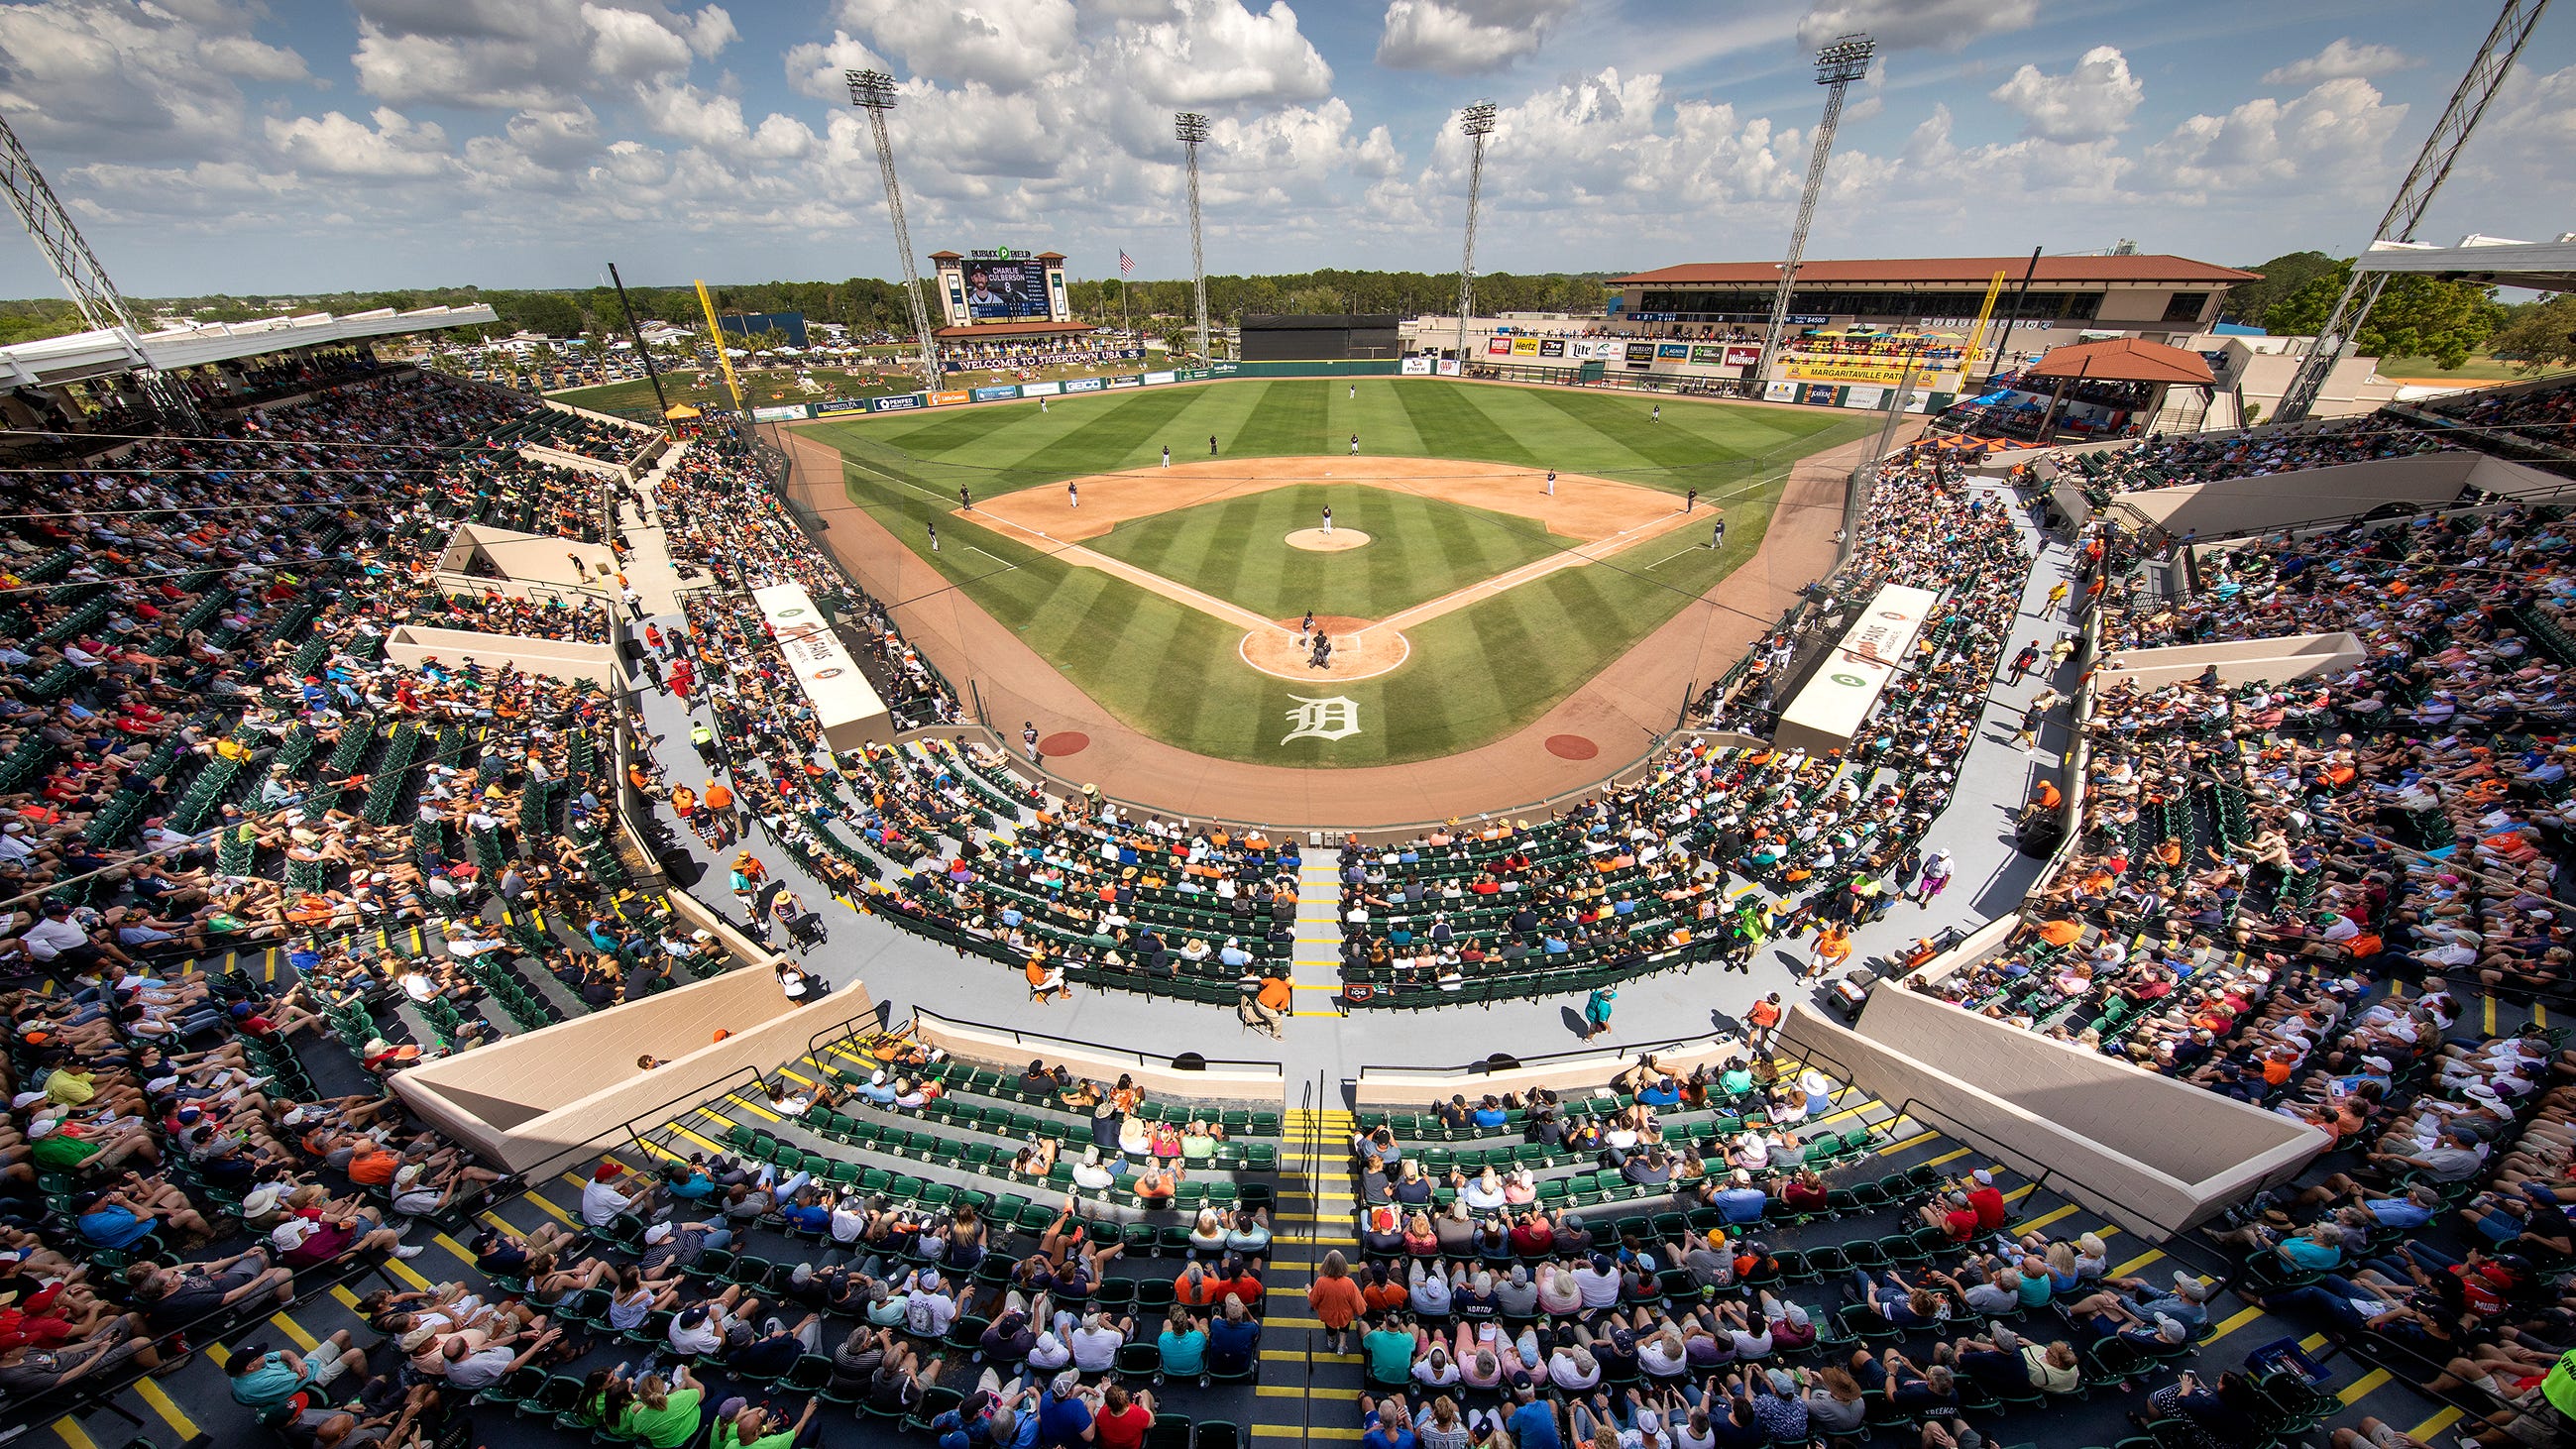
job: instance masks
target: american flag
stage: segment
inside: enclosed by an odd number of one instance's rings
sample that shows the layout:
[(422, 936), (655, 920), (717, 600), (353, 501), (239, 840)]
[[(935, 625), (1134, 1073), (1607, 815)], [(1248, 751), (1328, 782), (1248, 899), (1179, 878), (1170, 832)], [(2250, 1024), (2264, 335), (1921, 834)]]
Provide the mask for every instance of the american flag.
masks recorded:
[(1132, 274), (1135, 264), (1132, 258), (1121, 249), (1119, 253), (1119, 265), (1122, 275)]

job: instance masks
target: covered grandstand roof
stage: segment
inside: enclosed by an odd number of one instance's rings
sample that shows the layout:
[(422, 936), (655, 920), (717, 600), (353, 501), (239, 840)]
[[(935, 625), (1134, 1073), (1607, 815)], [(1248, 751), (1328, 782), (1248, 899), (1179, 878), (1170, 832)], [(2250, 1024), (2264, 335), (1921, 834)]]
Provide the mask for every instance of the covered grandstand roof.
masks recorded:
[(2576, 290), (2576, 232), (2549, 242), (2529, 243), (2472, 235), (2454, 247), (2429, 247), (2391, 241), (2376, 242), (2359, 260), (2358, 269), (2365, 273), (2413, 273), (2554, 292)]
[[(1987, 283), (1998, 270), (2016, 283), (2031, 266), (2027, 256), (2000, 257), (1903, 258), (1806, 261), (1797, 274), (1800, 285), (1861, 284)], [(2033, 281), (2037, 283), (2235, 283), (2259, 280), (2259, 274), (2164, 254), (2041, 257)], [(1607, 285), (1737, 285), (1777, 283), (1780, 263), (1767, 261), (1682, 264), (1609, 279)]]
[(2212, 385), (2215, 379), (2207, 361), (2197, 353), (2133, 337), (2055, 347), (2025, 374), (2034, 378), (2079, 378), (2159, 384)]
[(317, 345), (428, 330), (493, 323), (498, 319), (489, 305), (480, 303), (465, 307), (436, 306), (404, 312), (386, 308), (342, 316), (318, 313), (241, 322), (184, 326), (146, 334), (131, 344), (113, 329), (100, 329), (0, 347), (0, 389), (63, 383), (141, 368), (182, 368)]

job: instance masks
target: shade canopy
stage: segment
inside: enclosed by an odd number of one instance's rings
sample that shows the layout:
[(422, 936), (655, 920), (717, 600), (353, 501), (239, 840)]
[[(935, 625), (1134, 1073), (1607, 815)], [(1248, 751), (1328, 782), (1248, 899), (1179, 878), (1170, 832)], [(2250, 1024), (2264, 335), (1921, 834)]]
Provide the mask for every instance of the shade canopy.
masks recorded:
[(701, 409), (686, 403), (681, 403), (670, 406), (665, 415), (666, 420), (688, 420), (702, 417)]
[(2078, 378), (2158, 384), (2214, 385), (2214, 377), (2207, 361), (2197, 353), (2133, 337), (2055, 347), (2025, 373), (2028, 378)]

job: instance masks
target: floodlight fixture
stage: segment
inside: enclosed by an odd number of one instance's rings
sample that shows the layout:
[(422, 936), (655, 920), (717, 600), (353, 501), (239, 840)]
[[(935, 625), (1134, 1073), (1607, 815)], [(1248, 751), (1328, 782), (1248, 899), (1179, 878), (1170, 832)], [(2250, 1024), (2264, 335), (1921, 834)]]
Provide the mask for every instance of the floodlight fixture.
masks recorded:
[(1462, 133), (1470, 137), (1480, 137), (1490, 134), (1494, 129), (1497, 111), (1493, 102), (1480, 100), (1464, 108), (1460, 114), (1460, 126)]
[(1864, 77), (1875, 56), (1875, 41), (1865, 33), (1850, 33), (1839, 37), (1819, 50), (1816, 58), (1817, 84), (1824, 85), (1846, 84)]

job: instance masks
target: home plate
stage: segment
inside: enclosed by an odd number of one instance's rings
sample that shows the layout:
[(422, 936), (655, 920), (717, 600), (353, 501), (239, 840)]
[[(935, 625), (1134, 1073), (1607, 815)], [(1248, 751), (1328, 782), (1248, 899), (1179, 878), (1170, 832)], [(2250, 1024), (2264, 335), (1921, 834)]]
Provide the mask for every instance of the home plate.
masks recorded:
[(1310, 664), (1311, 650), (1298, 633), (1299, 620), (1282, 621), (1278, 628), (1247, 633), (1239, 645), (1239, 654), (1250, 667), (1275, 677), (1305, 681), (1326, 679), (1346, 681), (1375, 677), (1400, 667), (1410, 655), (1409, 642), (1400, 631), (1367, 620), (1338, 616), (1318, 616), (1315, 624), (1333, 641), (1330, 663), (1321, 669)]

